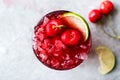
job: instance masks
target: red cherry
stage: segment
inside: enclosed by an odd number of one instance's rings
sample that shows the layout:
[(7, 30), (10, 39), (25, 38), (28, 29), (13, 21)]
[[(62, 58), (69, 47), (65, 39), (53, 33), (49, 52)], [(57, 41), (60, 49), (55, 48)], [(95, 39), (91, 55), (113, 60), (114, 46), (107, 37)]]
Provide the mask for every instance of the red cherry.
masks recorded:
[(54, 36), (60, 33), (62, 30), (63, 25), (62, 24), (58, 19), (54, 19), (49, 22), (48, 23), (46, 26), (46, 34), (49, 36)]
[(62, 33), (61, 37), (61, 41), (62, 40), (64, 44), (69, 45), (76, 45), (81, 41), (82, 37), (80, 32), (76, 30), (70, 29), (71, 30), (66, 30)]
[(101, 19), (102, 18), (102, 14), (99, 10), (95, 9), (91, 11), (88, 16), (90, 21), (94, 23)]
[(103, 14), (108, 15), (112, 10), (113, 12), (114, 7), (113, 3), (111, 1), (107, 0), (106, 0), (100, 4), (100, 10)]

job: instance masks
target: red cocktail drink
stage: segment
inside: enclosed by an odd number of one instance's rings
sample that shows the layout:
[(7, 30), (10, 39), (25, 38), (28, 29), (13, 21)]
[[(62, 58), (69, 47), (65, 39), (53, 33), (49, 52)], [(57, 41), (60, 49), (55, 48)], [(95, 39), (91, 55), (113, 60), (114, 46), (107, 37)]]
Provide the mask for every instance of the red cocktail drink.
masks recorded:
[(90, 51), (91, 47), (91, 36), (89, 27), (87, 23), (84, 19), (84, 18), (77, 14), (69, 11), (59, 10), (61, 11), (56, 11), (49, 13), (42, 18), (35, 28), (34, 31), (33, 49), (35, 54), (40, 61), (45, 65), (53, 69), (60, 70), (66, 70), (71, 69), (77, 66), (82, 63), (84, 59), (86, 59), (87, 56)]

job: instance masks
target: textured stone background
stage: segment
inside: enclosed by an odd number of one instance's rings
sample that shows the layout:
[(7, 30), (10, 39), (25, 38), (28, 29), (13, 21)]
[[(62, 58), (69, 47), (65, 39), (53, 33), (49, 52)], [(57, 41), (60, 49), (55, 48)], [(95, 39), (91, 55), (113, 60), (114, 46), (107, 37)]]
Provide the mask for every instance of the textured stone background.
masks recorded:
[[(99, 6), (100, 2), (104, 1), (102, 0), (0, 0), (0, 80), (120, 80), (120, 51), (120, 41), (118, 41), (114, 39), (109, 37), (103, 33), (98, 25), (99, 24), (94, 24), (89, 22), (88, 18), (88, 14), (91, 9), (100, 7)], [(41, 18), (43, 16), (49, 12), (56, 10), (60, 10), (58, 9), (62, 9), (76, 12), (77, 13), (82, 15), (88, 22), (91, 29), (93, 44), (91, 52), (88, 59), (84, 61), (81, 65), (71, 70), (65, 71), (60, 71), (52, 70), (41, 64), (35, 56), (32, 49), (32, 45), (33, 31), (34, 27), (38, 22)], [(94, 51), (95, 47), (100, 46), (98, 45), (103, 45), (109, 47), (114, 53), (116, 57), (117, 63), (117, 64), (114, 70), (110, 73), (106, 75), (104, 75), (100, 74), (99, 69), (99, 64), (98, 57)], [(120, 36), (120, 12), (119, 14), (120, 8), (120, 0), (111, 0), (114, 2), (116, 9), (113, 14), (112, 17), (115, 29), (118, 33)], [(109, 28), (109, 21), (106, 20), (104, 27), (110, 32), (108, 28)]]

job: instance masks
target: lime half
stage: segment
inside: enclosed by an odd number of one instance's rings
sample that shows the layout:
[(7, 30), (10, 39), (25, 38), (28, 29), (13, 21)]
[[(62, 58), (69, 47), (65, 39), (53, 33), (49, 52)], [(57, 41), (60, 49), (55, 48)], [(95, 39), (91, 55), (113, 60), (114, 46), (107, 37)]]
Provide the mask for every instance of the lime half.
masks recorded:
[(100, 46), (96, 48), (96, 51), (98, 55), (100, 63), (100, 70), (102, 74), (106, 74), (110, 72), (110, 70), (111, 72), (115, 65), (115, 57), (112, 51), (108, 48), (104, 46)]
[(62, 21), (63, 22), (65, 22), (63, 23), (72, 28), (74, 28), (80, 31), (83, 35), (84, 41), (85, 41), (89, 38), (90, 32), (90, 30), (88, 24), (85, 19), (81, 16), (75, 13), (71, 12), (66, 12), (68, 13), (65, 13), (62, 15), (60, 17)]

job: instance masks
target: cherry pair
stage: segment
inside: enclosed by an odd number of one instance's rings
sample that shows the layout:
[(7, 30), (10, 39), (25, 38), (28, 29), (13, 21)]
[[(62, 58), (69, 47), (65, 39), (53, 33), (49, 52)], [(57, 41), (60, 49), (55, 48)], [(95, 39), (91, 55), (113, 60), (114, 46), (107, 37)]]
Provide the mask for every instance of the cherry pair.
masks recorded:
[(113, 11), (114, 7), (113, 3), (109, 0), (107, 0), (103, 1), (100, 5), (100, 9), (94, 9), (91, 11), (90, 12), (88, 16), (90, 21), (94, 23), (98, 21), (102, 18), (103, 15), (107, 15), (111, 12)]
[(51, 37), (55, 37), (56, 35), (60, 35), (61, 33), (61, 39), (64, 44), (69, 45), (75, 45), (79, 43), (80, 40), (81, 42), (82, 36), (82, 35), (78, 30), (74, 29), (70, 29), (62, 30), (66, 28), (67, 27), (63, 25), (61, 21), (57, 19), (54, 19), (52, 20), (51, 21), (47, 23), (46, 28), (46, 32), (47, 36)]

